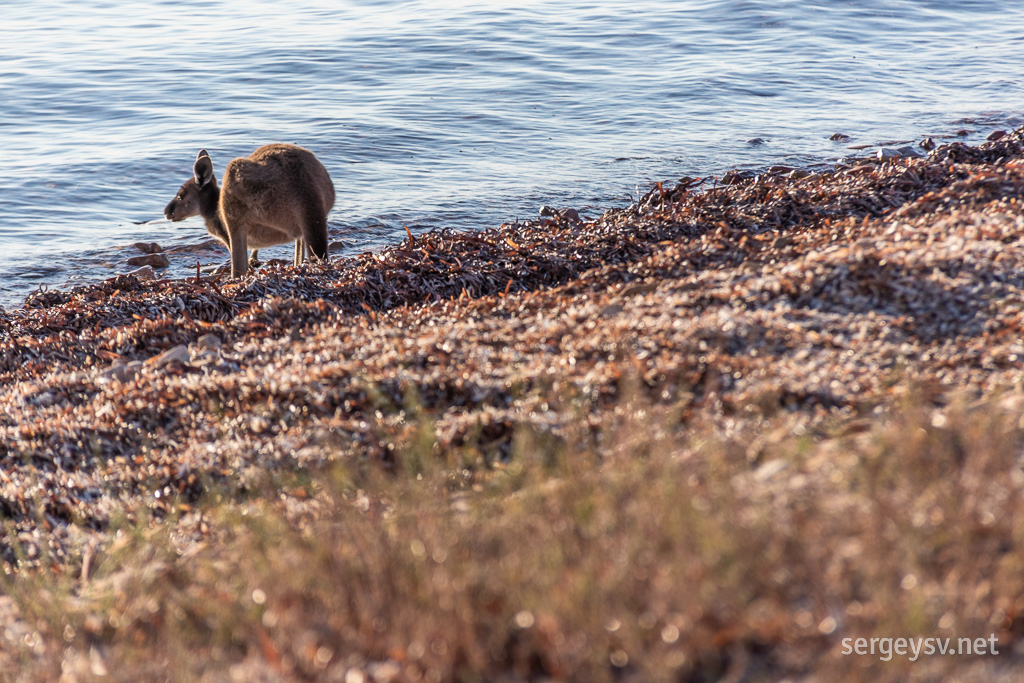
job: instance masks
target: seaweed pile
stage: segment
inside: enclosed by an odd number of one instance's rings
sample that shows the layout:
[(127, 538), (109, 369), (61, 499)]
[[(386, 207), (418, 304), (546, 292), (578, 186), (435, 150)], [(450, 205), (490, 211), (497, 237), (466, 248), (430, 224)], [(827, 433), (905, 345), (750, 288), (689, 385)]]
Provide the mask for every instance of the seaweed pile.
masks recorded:
[[(93, 285), (32, 295), (22, 309), (0, 313), (0, 512), (15, 525), (24, 563), (46, 556), (56, 565), (79, 564), (82, 549), (116, 517), (175, 513), (183, 527), (201, 528), (193, 506), (212, 481), (247, 491), (265, 472), (314, 467), (341, 457), (387, 461), (409, 436), (415, 412), (435, 419), (438, 457), (471, 449), (483, 462), (510, 457), (514, 432), (524, 424), (557, 438), (569, 421), (583, 418), (597, 427), (628, 384), (656, 402), (679, 407), (681, 428), (697, 419), (736, 423), (753, 436), (761, 418), (787, 410), (810, 429), (830, 417), (867, 415), (914, 382), (940, 407), (951, 389), (984, 393), (1019, 382), (1024, 358), (1023, 128), (979, 147), (949, 144), (922, 158), (865, 159), (802, 177), (773, 172), (702, 190), (686, 178), (670, 189), (661, 183), (634, 204), (585, 221), (572, 209), (472, 233), (444, 230), (413, 236), (375, 253), (294, 268), (273, 265), (236, 282), (200, 277), (174, 281), (121, 276)], [(15, 559), (10, 538), (2, 546), (6, 561)]]

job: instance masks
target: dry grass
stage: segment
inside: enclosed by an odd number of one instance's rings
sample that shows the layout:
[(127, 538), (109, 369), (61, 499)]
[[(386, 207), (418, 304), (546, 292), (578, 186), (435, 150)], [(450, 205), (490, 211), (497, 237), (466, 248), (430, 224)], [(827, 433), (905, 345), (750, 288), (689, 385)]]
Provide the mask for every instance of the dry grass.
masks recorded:
[[(520, 429), (510, 464), (472, 472), (442, 465), (466, 454), (438, 451), (426, 417), (399, 448), (399, 471), (336, 466), (299, 481), (274, 482), (275, 488), (308, 491), (308, 504), (300, 508), (257, 497), (245, 504), (210, 497), (202, 515), (217, 542), (170, 537), (169, 526), (128, 525), (94, 562), (89, 577), (9, 576), (4, 589), (23, 614), (19, 679), (113, 680), (479, 680), (678, 681), (806, 679), (934, 680), (948, 675), (988, 680), (1019, 667), (1012, 653), (1024, 604), (1023, 396), (1015, 391), (978, 404), (955, 403), (939, 412), (912, 398), (870, 424), (848, 422), (817, 434), (797, 435), (785, 415), (756, 426), (760, 447), (752, 454), (753, 433), (698, 432), (681, 426), (674, 413), (627, 391), (599, 433), (580, 428), (561, 441)], [(1002, 657), (919, 658), (842, 656), (841, 640), (850, 637), (986, 637), (995, 632)]]

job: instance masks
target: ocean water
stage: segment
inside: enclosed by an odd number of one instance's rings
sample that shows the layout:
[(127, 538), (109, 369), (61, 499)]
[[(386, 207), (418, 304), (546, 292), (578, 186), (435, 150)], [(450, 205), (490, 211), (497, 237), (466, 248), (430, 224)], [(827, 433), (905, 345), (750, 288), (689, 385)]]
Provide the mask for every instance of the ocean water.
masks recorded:
[[(154, 240), (170, 251), (172, 277), (194, 272), (195, 264), (227, 262), (227, 249), (211, 245), (199, 218), (173, 224), (162, 221), (162, 209), (189, 174), (197, 150), (208, 148), (219, 175), (227, 161), (271, 141), (294, 142), (314, 150), (334, 177), (338, 199), (330, 217), (331, 239), (344, 244), (336, 253), (355, 254), (433, 227), (480, 228), (535, 215), (542, 204), (577, 207), (585, 215), (623, 204), (652, 181), (777, 164), (810, 165), (853, 154), (848, 146), (968, 132), (965, 140), (976, 143), (992, 130), (1024, 122), (1024, 3), (971, 0), (607, 0), (434, 2), (291, 0), (186, 0), (139, 2), (92, 0), (5, 0), (0, 15), (0, 306), (17, 307), (38, 287), (58, 288), (124, 273), (133, 242)], [(261, 256), (289, 258), (290, 246), (261, 251)], [(845, 143), (828, 140), (836, 131), (851, 136)]]

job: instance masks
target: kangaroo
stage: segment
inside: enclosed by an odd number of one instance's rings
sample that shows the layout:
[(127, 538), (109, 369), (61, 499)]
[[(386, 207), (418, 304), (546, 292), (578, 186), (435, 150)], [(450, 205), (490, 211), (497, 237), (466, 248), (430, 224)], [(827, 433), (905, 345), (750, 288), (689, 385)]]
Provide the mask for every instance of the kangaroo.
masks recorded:
[(302, 264), (307, 248), (319, 259), (326, 259), (328, 254), (327, 216), (334, 203), (335, 191), (327, 170), (308, 149), (288, 144), (271, 144), (260, 147), (247, 158), (236, 158), (227, 164), (223, 177), (223, 187), (218, 187), (211, 159), (205, 148), (198, 153), (193, 169), (194, 175), (183, 184), (175, 197), (164, 209), (165, 218), (175, 222), (197, 215), (202, 216), (209, 233), (227, 246), (231, 256), (231, 275), (234, 279), (248, 272), (247, 249), (251, 248), (254, 262), (259, 248), (295, 241), (295, 266)]

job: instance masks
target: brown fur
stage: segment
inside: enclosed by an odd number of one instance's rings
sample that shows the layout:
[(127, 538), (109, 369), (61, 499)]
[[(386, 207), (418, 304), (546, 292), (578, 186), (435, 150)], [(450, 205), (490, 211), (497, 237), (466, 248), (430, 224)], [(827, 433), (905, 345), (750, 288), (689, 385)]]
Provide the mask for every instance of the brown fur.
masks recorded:
[(237, 158), (228, 163), (223, 176), (223, 188), (218, 187), (211, 160), (205, 149), (200, 151), (193, 166), (194, 176), (184, 183), (176, 196), (165, 208), (165, 217), (174, 222), (196, 215), (202, 215), (209, 233), (227, 245), (231, 253), (232, 277), (239, 277), (248, 270), (247, 249), (252, 247), (254, 259), (259, 248), (295, 241), (295, 265), (301, 265), (307, 247), (316, 258), (327, 259), (327, 216), (334, 203), (335, 191), (327, 170), (308, 149), (288, 144), (271, 144), (259, 148), (248, 158)]

